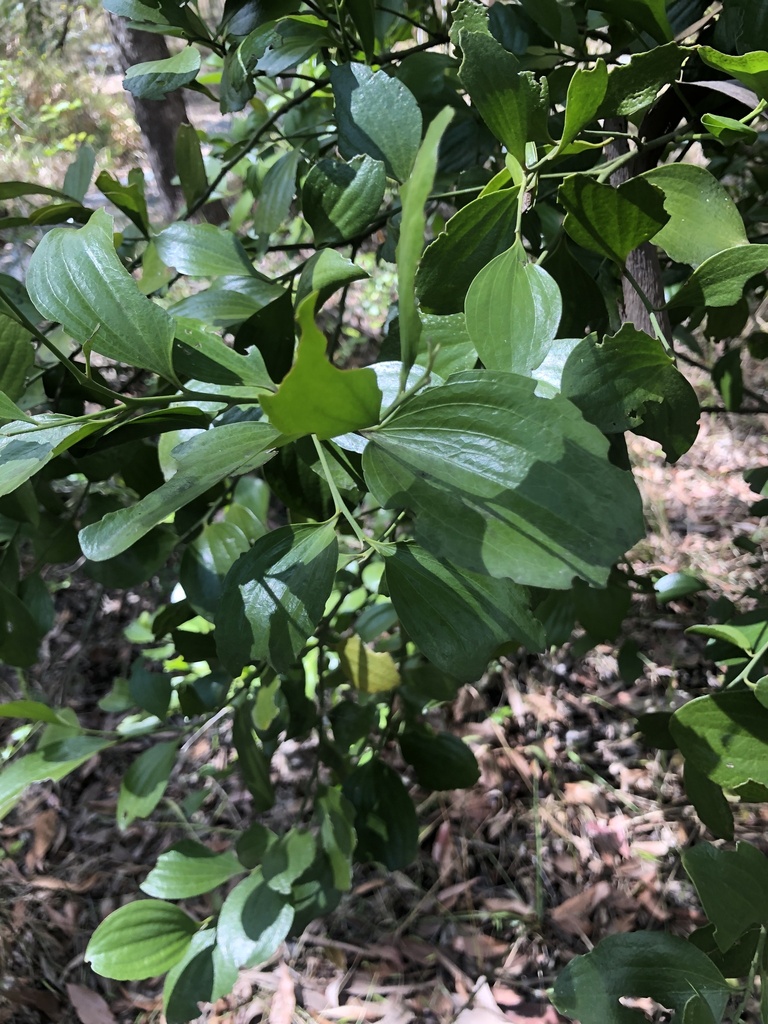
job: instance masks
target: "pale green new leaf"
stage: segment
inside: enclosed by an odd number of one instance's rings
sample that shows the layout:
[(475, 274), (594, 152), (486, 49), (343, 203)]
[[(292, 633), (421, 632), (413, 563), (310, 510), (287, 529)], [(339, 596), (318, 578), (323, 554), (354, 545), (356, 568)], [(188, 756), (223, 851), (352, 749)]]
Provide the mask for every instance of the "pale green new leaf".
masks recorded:
[(768, 99), (768, 52), (764, 50), (755, 50), (738, 56), (722, 53), (708, 46), (699, 46), (697, 53), (704, 63), (741, 82), (756, 93), (761, 99)]
[(542, 362), (557, 332), (562, 312), (562, 301), (560, 291), (554, 279), (541, 267), (529, 260), (521, 244), (517, 244), (482, 268), (470, 287), (465, 300), (466, 329), (487, 369), (509, 371), (526, 376)]
[(609, 77), (605, 61), (599, 57), (592, 69), (577, 69), (570, 81), (567, 94), (564, 128), (559, 148), (563, 148), (573, 141), (584, 127), (594, 120), (603, 103), (608, 86)]
[(606, 438), (568, 401), (558, 396), (546, 399), (535, 396), (535, 380), (497, 371), (456, 374), (443, 386), (431, 388), (404, 404), (383, 426), (366, 434), (369, 440), (362, 460), (368, 488), (385, 508), (410, 508), (416, 515), (416, 538), (429, 552), (467, 569), (536, 586), (567, 588), (575, 575), (598, 586), (605, 585), (612, 563), (644, 533), (640, 502), (632, 477), (608, 463)]
[(750, 244), (735, 246), (715, 254), (702, 263), (669, 302), (670, 307), (687, 307), (691, 308), (731, 306), (738, 302), (749, 279), (768, 270), (768, 244)]
[(89, 342), (92, 350), (120, 362), (149, 369), (170, 380), (175, 380), (170, 356), (173, 337), (173, 320), (164, 310), (141, 293), (137, 284), (121, 263), (114, 249), (112, 219), (104, 210), (97, 210), (81, 229), (55, 228), (43, 238), (31, 258), (26, 282), (30, 297), (41, 314), (59, 324), (80, 344)]
[(85, 960), (97, 974), (118, 980), (142, 980), (164, 973), (183, 957), (198, 926), (192, 918), (175, 905), (159, 900), (150, 899), (137, 901), (117, 909), (101, 923), (91, 937), (85, 953)]
[(281, 434), (267, 423), (230, 423), (206, 431), (179, 445), (173, 451), (173, 457), (178, 463), (177, 471), (166, 483), (131, 506), (109, 513), (98, 522), (84, 528), (79, 535), (81, 546), (86, 557), (94, 561), (102, 561), (121, 553), (169, 516), (226, 477), (246, 473), (268, 460)]

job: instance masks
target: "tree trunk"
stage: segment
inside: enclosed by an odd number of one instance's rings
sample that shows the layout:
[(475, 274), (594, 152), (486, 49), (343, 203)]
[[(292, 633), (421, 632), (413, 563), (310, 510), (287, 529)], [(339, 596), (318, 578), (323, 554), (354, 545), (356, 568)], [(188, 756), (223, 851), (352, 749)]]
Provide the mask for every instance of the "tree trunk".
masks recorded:
[[(140, 130), (161, 202), (163, 215), (167, 220), (173, 217), (182, 202), (181, 190), (171, 182), (176, 173), (175, 158), (175, 139), (179, 126), (188, 120), (186, 106), (181, 89), (170, 93), (162, 100), (147, 100), (131, 97), (135, 118)], [(120, 56), (120, 61), (123, 72), (136, 63), (166, 59), (171, 56), (163, 35), (130, 29), (123, 18), (107, 13), (110, 34)]]

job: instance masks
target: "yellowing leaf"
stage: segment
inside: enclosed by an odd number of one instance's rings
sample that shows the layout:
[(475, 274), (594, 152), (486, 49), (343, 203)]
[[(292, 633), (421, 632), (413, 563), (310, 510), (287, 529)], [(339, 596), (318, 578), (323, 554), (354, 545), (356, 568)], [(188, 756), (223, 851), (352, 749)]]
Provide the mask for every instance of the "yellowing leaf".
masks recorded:
[(358, 635), (354, 635), (342, 643), (339, 651), (341, 668), (356, 689), (366, 693), (380, 693), (392, 690), (400, 684), (400, 675), (396, 664), (390, 654), (383, 652), (375, 652), (368, 649)]

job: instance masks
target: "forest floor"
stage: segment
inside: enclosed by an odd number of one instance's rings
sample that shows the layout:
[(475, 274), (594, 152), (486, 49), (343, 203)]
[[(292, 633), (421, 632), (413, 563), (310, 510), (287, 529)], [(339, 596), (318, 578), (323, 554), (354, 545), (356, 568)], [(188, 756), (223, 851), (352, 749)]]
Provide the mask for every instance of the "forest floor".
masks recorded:
[[(578, 640), (548, 655), (502, 660), (476, 685), (465, 687), (444, 714), (475, 751), (483, 771), (472, 790), (428, 796), (414, 789), (421, 826), (420, 858), (408, 871), (387, 873), (371, 865), (357, 869), (353, 890), (329, 918), (315, 923), (258, 969), (242, 972), (234, 994), (200, 1016), (206, 1024), (291, 1024), (302, 1021), (449, 1024), (554, 1024), (561, 1020), (547, 999), (547, 991), (566, 962), (612, 932), (661, 928), (684, 936), (703, 921), (692, 887), (680, 869), (679, 852), (705, 833), (682, 794), (678, 759), (643, 745), (634, 718), (646, 710), (670, 709), (710, 687), (718, 678), (701, 641), (684, 630), (704, 618), (708, 601), (721, 595), (734, 599), (765, 584), (760, 521), (749, 516), (753, 495), (741, 476), (746, 467), (768, 462), (765, 420), (756, 416), (704, 417), (699, 442), (675, 467), (666, 466), (654, 444), (637, 439), (631, 446), (651, 532), (628, 558), (636, 573), (691, 569), (708, 582), (708, 592), (661, 607), (652, 595), (637, 596), (621, 637), (581, 655)], [(191, 792), (205, 790), (202, 814), (192, 815), (193, 829), (215, 847), (250, 818), (248, 793), (212, 784), (200, 769), (227, 763), (227, 734), (204, 734), (187, 753), (154, 817), (118, 832), (114, 814), (121, 777), (134, 750), (100, 754), (63, 783), (35, 785), (0, 828), (0, 1023), (149, 1024), (162, 1021), (160, 984), (109, 982), (94, 975), (82, 960), (89, 935), (108, 912), (139, 895), (138, 884), (161, 852), (188, 832), (178, 808)], [(138, 652), (124, 630), (162, 597), (158, 580), (132, 592), (110, 592), (76, 577), (57, 592), (57, 623), (26, 683), (29, 692), (69, 704), (87, 725), (115, 725), (98, 704)], [(290, 825), (299, 806), (306, 761), (296, 744), (283, 744), (273, 762), (279, 796), (273, 825)], [(767, 851), (762, 808), (737, 809), (738, 834)], [(203, 896), (189, 905), (201, 919), (216, 909)], [(736, 533), (749, 538), (756, 551), (734, 543)], [(5, 698), (17, 695), (12, 678), (6, 676)], [(648, 1006), (649, 1020), (668, 1019)]]

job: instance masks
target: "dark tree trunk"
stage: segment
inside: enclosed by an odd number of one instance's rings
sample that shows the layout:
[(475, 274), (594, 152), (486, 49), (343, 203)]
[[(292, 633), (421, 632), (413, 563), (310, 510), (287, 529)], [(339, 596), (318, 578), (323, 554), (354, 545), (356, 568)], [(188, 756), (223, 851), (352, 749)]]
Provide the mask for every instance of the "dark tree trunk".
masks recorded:
[[(176, 174), (175, 157), (175, 139), (179, 126), (188, 121), (186, 106), (181, 89), (170, 93), (162, 100), (145, 100), (131, 97), (135, 118), (141, 132), (149, 162), (153, 172), (165, 217), (171, 219), (181, 204), (183, 196), (178, 186), (173, 184), (172, 180)], [(119, 53), (121, 66), (123, 71), (138, 63), (169, 58), (170, 53), (165, 39), (162, 35), (129, 29), (124, 19), (107, 13), (110, 34)]]

